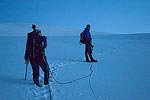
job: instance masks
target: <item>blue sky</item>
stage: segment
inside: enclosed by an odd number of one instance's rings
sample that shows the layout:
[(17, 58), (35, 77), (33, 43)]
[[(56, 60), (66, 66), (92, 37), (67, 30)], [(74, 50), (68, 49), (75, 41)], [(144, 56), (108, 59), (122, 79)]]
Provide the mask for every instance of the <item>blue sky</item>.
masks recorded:
[(87, 23), (90, 23), (91, 25), (92, 30), (97, 31), (103, 32), (118, 33), (140, 33), (149, 32), (150, 34), (150, 0), (1, 0), (0, 5), (0, 13), (1, 11), (0, 19), (0, 23), (34, 23), (42, 25), (51, 26), (59, 26), (73, 28), (81, 29), (84, 28)]

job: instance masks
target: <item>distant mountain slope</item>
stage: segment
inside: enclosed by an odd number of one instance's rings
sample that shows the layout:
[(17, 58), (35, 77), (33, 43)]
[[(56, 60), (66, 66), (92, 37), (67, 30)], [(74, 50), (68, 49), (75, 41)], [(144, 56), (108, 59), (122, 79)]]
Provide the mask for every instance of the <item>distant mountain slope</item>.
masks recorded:
[[(26, 36), (27, 33), (33, 30), (29, 27), (31, 27), (31, 23), (2, 23), (4, 24), (0, 24), (0, 36)], [(61, 27), (54, 27), (39, 25), (37, 25), (37, 28), (40, 29), (41, 29), (41, 30), (44, 35), (51, 36), (79, 36), (80, 32), (82, 32), (84, 28), (78, 29), (69, 28)], [(111, 33), (99, 32), (92, 31), (92, 33), (91, 31), (92, 35), (100, 35), (109, 34)]]

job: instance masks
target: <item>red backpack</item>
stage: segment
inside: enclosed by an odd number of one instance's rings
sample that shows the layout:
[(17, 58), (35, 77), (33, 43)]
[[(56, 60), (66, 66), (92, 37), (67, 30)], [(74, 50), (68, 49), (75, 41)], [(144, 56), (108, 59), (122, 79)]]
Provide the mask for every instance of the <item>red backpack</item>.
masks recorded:
[(80, 41), (79, 42), (83, 44), (87, 43), (86, 42), (84, 34), (84, 31), (80, 33)]

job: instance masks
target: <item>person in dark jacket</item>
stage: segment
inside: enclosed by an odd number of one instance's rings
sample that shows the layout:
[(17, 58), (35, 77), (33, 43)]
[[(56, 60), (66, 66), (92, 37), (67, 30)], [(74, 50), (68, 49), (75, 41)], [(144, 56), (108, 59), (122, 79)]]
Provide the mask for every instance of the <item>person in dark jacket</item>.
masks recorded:
[(28, 64), (29, 60), (32, 67), (33, 73), (33, 80), (36, 85), (40, 87), (43, 85), (39, 82), (39, 66), (40, 66), (44, 73), (44, 84), (47, 85), (50, 83), (48, 82), (49, 76), (49, 66), (47, 62), (46, 55), (45, 57), (45, 52), (44, 48), (45, 49), (47, 45), (47, 40), (45, 36), (42, 36), (41, 31), (36, 29), (36, 25), (34, 24), (32, 24), (32, 27), (33, 31), (29, 33), (28, 33), (26, 45), (25, 56), (24, 55), (25, 61), (26, 64), (27, 62)]
[[(85, 52), (86, 62), (97, 62), (97, 60), (94, 60), (93, 56), (92, 55), (92, 51), (94, 46), (92, 44), (92, 39), (90, 31), (90, 24), (87, 24), (85, 29), (84, 29), (83, 33), (85, 40)], [(89, 58), (90, 58), (90, 59), (89, 60)]]

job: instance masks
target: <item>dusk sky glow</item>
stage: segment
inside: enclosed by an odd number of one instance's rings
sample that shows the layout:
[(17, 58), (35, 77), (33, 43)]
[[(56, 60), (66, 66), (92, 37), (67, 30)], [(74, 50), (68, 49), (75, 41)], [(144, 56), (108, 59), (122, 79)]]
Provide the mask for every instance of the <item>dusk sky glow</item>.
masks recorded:
[(0, 5), (0, 10), (1, 14), (0, 17), (0, 23), (34, 23), (47, 26), (59, 26), (79, 29), (84, 28), (87, 23), (91, 24), (91, 26), (92, 30), (101, 32), (120, 33), (150, 33), (150, 0), (42, 0), (1, 0)]

